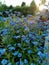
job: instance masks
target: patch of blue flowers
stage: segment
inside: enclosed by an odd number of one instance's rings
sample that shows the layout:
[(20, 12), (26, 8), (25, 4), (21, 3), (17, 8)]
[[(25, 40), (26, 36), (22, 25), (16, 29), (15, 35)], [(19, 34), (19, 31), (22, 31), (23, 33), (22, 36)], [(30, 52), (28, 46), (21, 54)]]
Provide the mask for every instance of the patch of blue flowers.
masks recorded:
[(0, 48), (0, 57), (6, 53), (6, 49), (4, 48)]
[[(10, 15), (7, 19), (5, 18), (0, 17), (1, 18), (0, 21), (0, 43), (1, 41), (0, 46), (0, 65), (42, 65), (43, 63), (43, 59), (44, 61), (47, 57), (47, 54), (44, 53), (44, 50), (46, 50), (46, 47), (44, 46), (45, 40), (45, 35), (46, 37), (48, 32), (45, 31), (49, 28), (49, 26), (44, 26), (43, 24), (45, 23), (41, 22), (40, 22), (36, 24), (31, 21), (30, 23), (27, 19), (29, 16), (20, 18), (18, 17), (20, 14), (19, 12), (19, 14), (16, 18), (16, 15), (14, 19), (14, 17), (12, 18), (13, 17), (9, 14)], [(46, 40), (49, 41), (48, 37)], [(3, 19), (5, 20), (2, 20)], [(33, 27), (30, 27), (31, 26)]]

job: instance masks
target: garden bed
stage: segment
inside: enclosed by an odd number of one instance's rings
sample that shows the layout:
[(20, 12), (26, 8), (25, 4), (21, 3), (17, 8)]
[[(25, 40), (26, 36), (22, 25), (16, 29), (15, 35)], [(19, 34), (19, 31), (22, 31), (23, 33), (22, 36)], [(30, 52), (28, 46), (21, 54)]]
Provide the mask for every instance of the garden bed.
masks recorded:
[(15, 20), (14, 21), (12, 17), (8, 17), (10, 18), (2, 18), (2, 20), (0, 22), (0, 64), (3, 65), (42, 65), (43, 61), (44, 59), (45, 61), (46, 55), (44, 52), (45, 44), (45, 36), (47, 36), (46, 32), (44, 31), (47, 29), (46, 26), (43, 25), (43, 22), (35, 23), (31, 22), (33, 21), (29, 22), (28, 23), (27, 17), (25, 18), (21, 18), (21, 19), (18, 17), (17, 16)]

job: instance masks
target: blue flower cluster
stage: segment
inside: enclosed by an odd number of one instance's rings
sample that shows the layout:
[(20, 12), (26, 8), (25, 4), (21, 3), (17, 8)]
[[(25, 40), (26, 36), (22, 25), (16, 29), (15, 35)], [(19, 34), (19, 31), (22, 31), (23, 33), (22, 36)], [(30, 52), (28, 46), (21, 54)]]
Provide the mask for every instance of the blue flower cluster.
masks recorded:
[[(48, 32), (45, 30), (49, 29), (49, 26), (44, 26), (44, 23), (43, 22), (35, 23), (32, 21), (34, 20), (28, 21), (28, 19), (31, 15), (29, 17), (29, 15), (26, 17), (19, 18), (18, 16), (20, 15), (20, 11), (16, 17), (14, 14), (9, 16), (10, 17), (4, 18), (5, 17), (0, 17), (1, 18), (0, 23), (0, 43), (1, 41), (0, 46), (0, 65), (42, 65), (44, 60), (45, 60), (45, 57), (46, 59), (48, 55), (44, 53), (44, 50), (46, 50), (45, 43), (45, 38), (47, 36)], [(49, 40), (49, 38), (46, 39), (48, 42)]]

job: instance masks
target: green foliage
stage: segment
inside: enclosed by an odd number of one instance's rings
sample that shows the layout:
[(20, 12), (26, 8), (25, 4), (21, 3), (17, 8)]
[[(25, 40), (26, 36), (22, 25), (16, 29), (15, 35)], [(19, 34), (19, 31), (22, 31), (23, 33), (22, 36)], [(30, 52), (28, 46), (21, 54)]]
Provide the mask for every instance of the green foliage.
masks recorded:
[(13, 9), (13, 6), (11, 5), (7, 8), (12, 9)]
[(6, 4), (2, 4), (0, 1), (0, 11), (5, 11), (8, 7), (7, 8)]
[(24, 2), (23, 1), (21, 6), (19, 6), (13, 7), (12, 5), (8, 7), (8, 6), (5, 5), (7, 4), (1, 4), (0, 9), (0, 11), (3, 11), (12, 9), (14, 11), (18, 11), (22, 13), (22, 14), (26, 16), (27, 14), (31, 14), (34, 15), (36, 11), (37, 8), (35, 2), (33, 0), (31, 4), (29, 5), (31, 6), (26, 6), (26, 3)]
[(35, 14), (37, 7), (34, 0), (33, 0), (30, 5), (30, 12), (33, 14)]
[(24, 2), (22, 2), (21, 6), (26, 6), (26, 3)]

